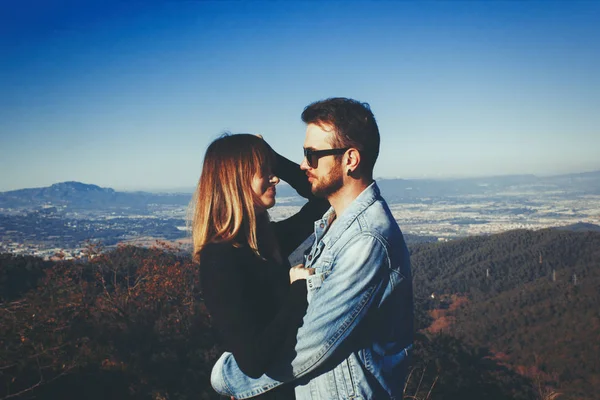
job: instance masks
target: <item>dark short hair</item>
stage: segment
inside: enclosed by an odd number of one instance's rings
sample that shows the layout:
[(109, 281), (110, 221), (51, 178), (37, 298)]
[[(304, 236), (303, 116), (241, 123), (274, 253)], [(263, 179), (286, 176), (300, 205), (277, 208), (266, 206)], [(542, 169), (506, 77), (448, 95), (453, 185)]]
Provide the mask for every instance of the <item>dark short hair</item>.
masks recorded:
[(368, 103), (363, 103), (350, 98), (330, 98), (312, 103), (305, 108), (301, 116), (303, 122), (307, 124), (330, 125), (334, 128), (334, 135), (331, 143), (334, 148), (342, 148), (349, 147), (356, 148), (361, 153), (361, 168), (364, 175), (371, 177), (375, 163), (379, 153), (380, 137), (377, 123)]

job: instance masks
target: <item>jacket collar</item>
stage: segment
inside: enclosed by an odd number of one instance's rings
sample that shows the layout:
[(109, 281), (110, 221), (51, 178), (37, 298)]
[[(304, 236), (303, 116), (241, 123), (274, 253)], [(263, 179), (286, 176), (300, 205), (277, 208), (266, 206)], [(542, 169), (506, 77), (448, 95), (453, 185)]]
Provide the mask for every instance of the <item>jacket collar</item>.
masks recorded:
[[(341, 215), (337, 216), (335, 222), (328, 230), (325, 236), (323, 237), (322, 242), (329, 248), (335, 243), (354, 221), (355, 219), (380, 197), (380, 191), (375, 181), (374, 181), (355, 198)], [(334, 207), (331, 207), (324, 215), (320, 222), (326, 226), (328, 226), (330, 221), (335, 215)]]

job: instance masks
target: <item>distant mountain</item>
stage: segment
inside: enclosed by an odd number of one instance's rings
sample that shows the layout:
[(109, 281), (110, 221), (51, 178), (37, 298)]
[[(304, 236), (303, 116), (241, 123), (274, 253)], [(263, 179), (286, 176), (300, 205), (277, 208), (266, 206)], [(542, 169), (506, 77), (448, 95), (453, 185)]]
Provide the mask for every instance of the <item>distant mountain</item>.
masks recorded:
[(534, 175), (516, 175), (473, 178), (451, 179), (378, 179), (377, 181), (384, 197), (391, 202), (399, 202), (419, 198), (438, 198), (451, 196), (472, 195), (492, 195), (505, 192), (557, 191), (572, 195), (593, 194), (600, 194), (600, 171), (545, 177), (538, 177)]
[[(539, 177), (532, 175), (520, 175), (457, 179), (378, 179), (377, 181), (383, 195), (389, 203), (412, 201), (416, 199), (434, 202), (440, 198), (470, 195), (493, 195), (506, 192), (519, 193), (529, 193), (533, 191), (550, 191), (571, 195), (600, 194), (600, 171), (545, 177)], [(66, 206), (72, 209), (115, 208), (128, 208), (136, 210), (145, 210), (149, 204), (162, 204), (187, 205), (191, 199), (192, 193), (117, 192), (113, 189), (77, 182), (63, 182), (47, 187), (0, 192), (0, 208), (33, 208), (47, 205)], [(299, 205), (305, 201), (298, 196), (295, 190), (285, 183), (278, 186), (278, 198), (286, 198), (288, 205)]]
[(29, 205), (35, 205), (49, 203), (59, 205), (82, 201), (90, 202), (112, 200), (116, 197), (116, 193), (113, 189), (107, 188), (102, 188), (96, 185), (71, 181), (54, 184), (48, 187), (23, 189), (1, 193), (0, 201), (13, 201), (16, 205), (20, 202)]
[[(377, 182), (385, 199), (390, 203), (412, 202), (416, 199), (433, 202), (441, 198), (471, 195), (480, 195), (493, 196), (497, 194), (510, 192), (514, 194), (522, 192), (558, 192), (568, 195), (600, 194), (600, 171), (592, 172), (544, 177), (538, 177), (534, 175), (517, 175), (453, 179), (396, 179), (378, 178)], [(284, 197), (288, 198), (289, 204), (295, 205), (302, 204), (303, 200), (299, 197), (293, 188), (286, 184), (280, 184), (277, 188), (277, 194), (280, 198)]]
[(48, 187), (15, 190), (0, 193), (0, 208), (8, 208), (15, 209), (40, 207), (45, 206), (66, 207), (70, 210), (111, 209), (128, 209), (145, 211), (150, 204), (162, 204), (185, 205), (192, 199), (190, 194), (157, 194), (145, 192), (118, 192), (110, 188), (103, 188), (96, 185), (71, 181), (54, 184)]
[(600, 226), (598, 225), (593, 224), (589, 223), (580, 222), (574, 224), (555, 228), (561, 230), (566, 230), (576, 232), (585, 232), (587, 231), (600, 232)]

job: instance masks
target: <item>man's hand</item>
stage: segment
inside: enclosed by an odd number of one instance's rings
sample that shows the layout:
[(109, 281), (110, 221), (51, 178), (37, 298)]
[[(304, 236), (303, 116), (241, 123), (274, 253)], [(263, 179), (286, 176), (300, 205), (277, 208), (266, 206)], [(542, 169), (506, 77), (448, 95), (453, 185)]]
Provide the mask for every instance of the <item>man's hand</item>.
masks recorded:
[(297, 280), (301, 279), (305, 279), (309, 276), (314, 274), (315, 272), (314, 268), (305, 268), (303, 264), (299, 264), (289, 269), (290, 280), (290, 284)]

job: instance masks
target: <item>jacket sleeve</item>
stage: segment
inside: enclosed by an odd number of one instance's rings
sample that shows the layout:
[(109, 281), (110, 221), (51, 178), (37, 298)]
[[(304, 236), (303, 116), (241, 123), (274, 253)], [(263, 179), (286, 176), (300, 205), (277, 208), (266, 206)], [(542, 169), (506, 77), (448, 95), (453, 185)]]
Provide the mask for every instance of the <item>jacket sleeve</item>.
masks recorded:
[(310, 184), (305, 173), (301, 170), (299, 165), (276, 153), (276, 159), (275, 174), (290, 185), (301, 196), (309, 200), (303, 206), (299, 212), (284, 220), (274, 223), (275, 232), (280, 244), (282, 252), (286, 257), (288, 256), (311, 235), (314, 229), (314, 221), (320, 219), (330, 206), (326, 199), (317, 197), (312, 194)]
[(230, 246), (225, 246), (216, 251), (207, 251), (202, 258), (200, 269), (201, 286), (205, 304), (213, 320), (214, 325), (222, 336), (225, 346), (234, 356), (241, 372), (250, 377), (258, 377), (264, 373), (275, 356), (280, 354), (289, 335), (294, 338), (307, 306), (307, 292), (305, 280), (298, 280), (291, 285), (287, 297), (272, 320), (265, 324), (259, 321), (264, 321), (263, 311), (252, 306), (247, 297), (248, 290), (261, 291), (260, 287), (253, 288), (248, 286), (241, 269), (249, 266), (239, 265)]
[(341, 249), (331, 272), (317, 291), (313, 293), (309, 306), (297, 336), (297, 343), (294, 351), (275, 361), (265, 375), (256, 380), (243, 375), (232, 358), (226, 353), (215, 364), (211, 377), (211, 383), (218, 392), (238, 398), (245, 398), (251, 392), (260, 388), (274, 387), (301, 377), (313, 371), (329, 359), (366, 316), (368, 310), (383, 293), (388, 275), (389, 259), (384, 245), (379, 239), (369, 234), (361, 234), (353, 238)]

